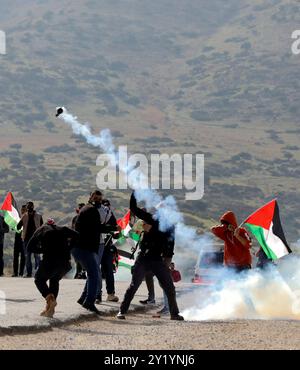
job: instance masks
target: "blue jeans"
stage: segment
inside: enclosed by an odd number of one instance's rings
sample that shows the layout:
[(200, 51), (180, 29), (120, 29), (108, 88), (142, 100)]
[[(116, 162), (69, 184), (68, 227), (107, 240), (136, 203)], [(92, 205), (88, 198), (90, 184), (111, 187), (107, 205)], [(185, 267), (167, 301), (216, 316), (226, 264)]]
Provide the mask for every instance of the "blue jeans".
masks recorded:
[(31, 276), (33, 267), (32, 264), (32, 254), (34, 254), (35, 266), (35, 270), (37, 270), (39, 266), (40, 262), (40, 255), (35, 253), (29, 252), (28, 253), (27, 246), (27, 245), (29, 241), (24, 241), (25, 254), (26, 258), (26, 271), (27, 275)]
[(79, 262), (84, 269), (85, 269), (87, 274), (87, 278), (85, 286), (83, 291), (81, 297), (84, 301), (85, 304), (89, 304), (93, 305), (95, 303), (96, 297), (99, 287), (99, 282), (100, 272), (97, 254), (80, 248), (72, 248), (71, 252), (76, 262)]
[(98, 253), (98, 257), (99, 273), (99, 281), (97, 293), (97, 297), (102, 295), (102, 280), (101, 263), (104, 250), (104, 243), (100, 243)]
[(114, 279), (113, 262), (113, 254), (110, 249), (111, 248), (105, 247), (105, 249), (102, 257), (101, 266), (102, 280), (103, 278), (103, 274), (105, 277), (107, 294), (115, 294), (115, 283)]

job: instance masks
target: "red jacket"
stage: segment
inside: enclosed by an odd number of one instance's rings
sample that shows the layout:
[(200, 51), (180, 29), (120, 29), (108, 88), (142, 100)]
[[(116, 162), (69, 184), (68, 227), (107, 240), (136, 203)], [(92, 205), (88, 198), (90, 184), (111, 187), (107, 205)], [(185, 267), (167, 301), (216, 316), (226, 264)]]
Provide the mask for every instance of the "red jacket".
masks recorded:
[[(240, 228), (239, 235), (248, 241), (245, 246), (234, 236), (233, 232), (229, 231), (226, 225), (219, 225), (221, 226), (216, 226), (211, 229), (212, 233), (216, 236), (224, 241), (224, 266), (242, 266), (251, 265), (252, 260), (250, 251), (251, 245), (251, 240), (245, 228)], [(229, 211), (224, 214), (221, 218), (220, 221), (224, 220), (231, 224), (237, 229), (237, 221), (235, 216), (233, 212)]]

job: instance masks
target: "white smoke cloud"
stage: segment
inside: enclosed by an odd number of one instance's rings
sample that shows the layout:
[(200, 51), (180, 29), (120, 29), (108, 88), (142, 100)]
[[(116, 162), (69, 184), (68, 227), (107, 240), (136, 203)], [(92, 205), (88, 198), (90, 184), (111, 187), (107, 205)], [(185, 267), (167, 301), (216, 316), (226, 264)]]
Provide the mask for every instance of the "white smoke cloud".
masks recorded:
[(300, 258), (293, 256), (287, 256), (275, 266), (265, 271), (256, 269), (243, 274), (235, 274), (224, 270), (219, 277), (220, 285), (213, 287), (203, 295), (202, 291), (194, 292), (193, 298), (185, 296), (185, 300), (189, 300), (189, 306), (183, 312), (185, 319), (194, 321), (211, 320), (238, 319), (289, 319), (300, 320)]

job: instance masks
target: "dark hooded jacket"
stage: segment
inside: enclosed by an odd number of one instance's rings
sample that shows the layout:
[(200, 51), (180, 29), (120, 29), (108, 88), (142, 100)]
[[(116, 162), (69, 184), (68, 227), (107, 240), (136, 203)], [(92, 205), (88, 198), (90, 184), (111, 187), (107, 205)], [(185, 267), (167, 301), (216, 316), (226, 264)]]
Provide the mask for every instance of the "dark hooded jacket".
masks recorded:
[(100, 214), (96, 206), (89, 204), (81, 209), (75, 224), (75, 229), (79, 234), (78, 247), (94, 253), (98, 253), (100, 242), (100, 233), (108, 233), (113, 231), (117, 231), (117, 226), (113, 225), (107, 225), (101, 224)]
[(163, 257), (172, 257), (174, 253), (174, 233), (175, 235), (174, 226), (165, 232), (159, 231), (159, 221), (154, 218), (152, 214), (142, 209), (137, 206), (137, 202), (133, 193), (130, 199), (130, 210), (134, 215), (148, 224), (152, 226), (149, 232), (144, 232), (143, 237), (140, 244), (141, 255), (153, 259), (159, 259)]
[[(224, 241), (224, 265), (232, 267), (240, 267), (247, 266), (251, 265), (251, 260), (252, 260), (250, 251), (251, 245), (251, 240), (245, 228), (240, 228), (239, 235), (248, 241), (244, 246), (234, 235), (234, 233), (228, 230), (227, 225), (220, 225), (212, 228), (211, 230), (213, 234)], [(234, 226), (236, 229), (238, 226), (236, 218), (233, 212), (227, 211), (220, 219), (221, 223), (223, 221)]]
[(30, 252), (43, 254), (43, 261), (54, 264), (64, 264), (70, 260), (70, 245), (69, 241), (70, 239), (74, 240), (78, 239), (78, 233), (75, 231), (67, 227), (62, 227), (55, 225), (45, 224), (36, 230), (29, 242), (27, 246), (28, 251)]

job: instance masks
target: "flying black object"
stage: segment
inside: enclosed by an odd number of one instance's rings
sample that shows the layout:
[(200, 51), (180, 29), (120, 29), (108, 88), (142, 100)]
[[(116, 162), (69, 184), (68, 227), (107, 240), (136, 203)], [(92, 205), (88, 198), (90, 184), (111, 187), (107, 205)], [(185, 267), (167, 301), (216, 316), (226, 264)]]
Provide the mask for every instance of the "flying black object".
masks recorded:
[(56, 110), (56, 117), (57, 117), (63, 113), (64, 113), (64, 107), (57, 107)]

